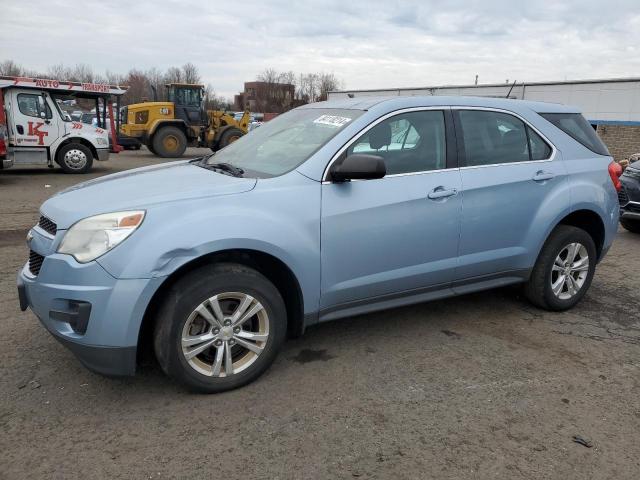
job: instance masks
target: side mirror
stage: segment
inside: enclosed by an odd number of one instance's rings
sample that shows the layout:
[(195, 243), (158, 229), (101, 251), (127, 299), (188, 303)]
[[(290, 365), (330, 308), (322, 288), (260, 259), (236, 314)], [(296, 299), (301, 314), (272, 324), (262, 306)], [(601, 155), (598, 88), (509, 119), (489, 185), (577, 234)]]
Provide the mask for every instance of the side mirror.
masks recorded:
[(46, 117), (46, 113), (43, 111), (41, 111), (40, 114), (39, 114), (42, 119), (45, 119)]
[(331, 173), (331, 178), (337, 182), (342, 182), (354, 179), (376, 179), (383, 178), (386, 174), (386, 168), (384, 160), (381, 156), (368, 154), (360, 154), (356, 153), (346, 157), (343, 162), (333, 169)]

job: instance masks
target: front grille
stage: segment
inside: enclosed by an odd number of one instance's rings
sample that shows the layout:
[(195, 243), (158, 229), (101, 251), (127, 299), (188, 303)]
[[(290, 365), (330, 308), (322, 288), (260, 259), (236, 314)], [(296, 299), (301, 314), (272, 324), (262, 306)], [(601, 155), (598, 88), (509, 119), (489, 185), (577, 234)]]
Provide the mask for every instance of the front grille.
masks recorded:
[(57, 225), (52, 221), (48, 218), (44, 216), (40, 216), (39, 223), (38, 221), (38, 226), (48, 233), (55, 236), (57, 231)]
[(28, 264), (29, 266), (29, 270), (32, 274), (36, 276), (39, 274), (42, 264), (44, 260), (44, 256), (37, 253), (30, 249), (29, 260)]
[(640, 205), (639, 205), (635, 203), (629, 203), (625, 206), (625, 210), (629, 212), (638, 213), (640, 214)]
[(622, 206), (626, 205), (629, 201), (629, 198), (623, 186), (618, 192), (618, 196), (619, 204)]

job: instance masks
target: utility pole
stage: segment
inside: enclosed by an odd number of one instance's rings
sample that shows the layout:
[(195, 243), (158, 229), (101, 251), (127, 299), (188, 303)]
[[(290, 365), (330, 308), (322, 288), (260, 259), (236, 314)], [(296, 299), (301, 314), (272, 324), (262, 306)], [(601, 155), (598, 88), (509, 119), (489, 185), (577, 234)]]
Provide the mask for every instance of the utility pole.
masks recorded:
[(475, 84), (477, 87), (478, 83), (478, 77), (479, 77), (477, 73), (475, 76)]

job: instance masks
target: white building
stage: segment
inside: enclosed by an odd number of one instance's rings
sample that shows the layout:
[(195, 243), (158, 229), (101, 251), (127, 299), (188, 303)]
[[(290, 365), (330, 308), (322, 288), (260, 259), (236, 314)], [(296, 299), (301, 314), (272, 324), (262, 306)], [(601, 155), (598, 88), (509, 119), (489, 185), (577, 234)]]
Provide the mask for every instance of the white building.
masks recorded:
[(523, 82), (496, 84), (438, 86), (414, 88), (392, 88), (386, 89), (333, 91), (328, 94), (329, 100), (347, 97), (373, 96), (418, 95), (485, 96), (521, 99), (566, 104), (578, 107), (608, 145), (611, 152), (618, 161), (640, 151), (640, 78), (631, 78), (573, 81), (539, 82)]

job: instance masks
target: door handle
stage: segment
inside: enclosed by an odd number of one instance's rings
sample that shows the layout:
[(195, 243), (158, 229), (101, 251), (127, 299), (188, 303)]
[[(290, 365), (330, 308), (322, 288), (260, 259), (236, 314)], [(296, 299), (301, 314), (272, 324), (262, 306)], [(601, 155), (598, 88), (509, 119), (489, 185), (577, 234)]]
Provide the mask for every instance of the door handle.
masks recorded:
[(16, 125), (16, 127), (18, 134), (24, 134), (24, 129), (22, 125)]
[(446, 189), (442, 186), (440, 186), (435, 188), (435, 189), (428, 193), (428, 198), (432, 200), (442, 199), (456, 195), (458, 193), (456, 189)]
[(556, 176), (553, 173), (540, 170), (540, 171), (536, 172), (536, 173), (532, 178), (533, 181), (540, 182), (550, 180), (554, 178)]

